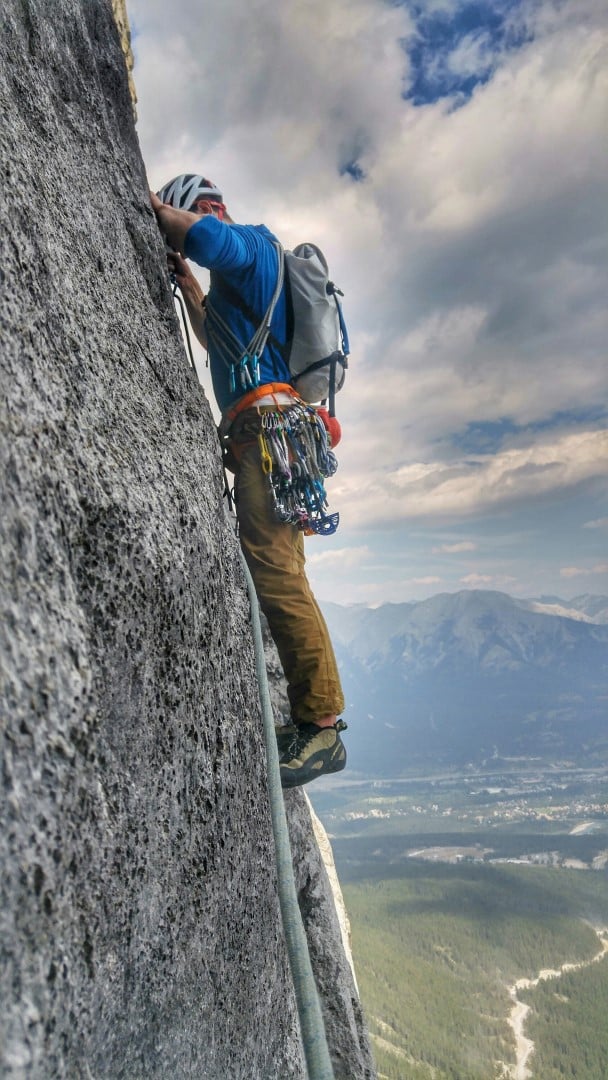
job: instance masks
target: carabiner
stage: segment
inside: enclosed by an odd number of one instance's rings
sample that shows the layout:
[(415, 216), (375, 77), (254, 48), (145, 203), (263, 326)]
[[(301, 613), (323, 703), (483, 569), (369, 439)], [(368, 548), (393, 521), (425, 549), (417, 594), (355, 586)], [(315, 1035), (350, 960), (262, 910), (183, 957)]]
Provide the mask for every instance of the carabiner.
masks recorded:
[(272, 473), (273, 463), (264, 434), (261, 431), (258, 435), (258, 442), (260, 450), (262, 470), (266, 475), (270, 475)]

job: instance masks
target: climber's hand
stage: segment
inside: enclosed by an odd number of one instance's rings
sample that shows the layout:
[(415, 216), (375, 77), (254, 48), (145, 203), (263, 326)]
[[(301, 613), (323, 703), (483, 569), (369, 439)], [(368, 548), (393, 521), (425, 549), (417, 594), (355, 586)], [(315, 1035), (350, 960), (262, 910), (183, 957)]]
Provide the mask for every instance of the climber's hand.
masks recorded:
[(200, 308), (204, 298), (204, 294), (200, 284), (183, 257), (177, 252), (169, 252), (167, 255), (167, 262), (169, 271), (173, 276), (183, 295), (186, 302)]
[(155, 214), (159, 213), (158, 212), (164, 205), (159, 197), (156, 193), (149, 189), (149, 195), (152, 208)]
[(165, 236), (170, 246), (183, 255), (186, 235), (191, 226), (199, 220), (199, 215), (183, 210), (177, 209), (167, 204), (162, 203), (160, 199), (154, 192), (150, 191), (150, 199), (153, 211), (156, 215), (159, 227)]
[(174, 276), (180, 288), (183, 288), (186, 281), (194, 276), (183, 256), (176, 252), (172, 251), (167, 253), (167, 263), (169, 272)]

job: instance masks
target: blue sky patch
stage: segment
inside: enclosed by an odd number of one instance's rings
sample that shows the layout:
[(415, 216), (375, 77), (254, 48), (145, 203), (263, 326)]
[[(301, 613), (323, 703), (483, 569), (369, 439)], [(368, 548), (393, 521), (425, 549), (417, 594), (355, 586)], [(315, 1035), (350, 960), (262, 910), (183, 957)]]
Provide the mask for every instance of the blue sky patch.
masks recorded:
[(339, 171), (341, 176), (348, 176), (356, 182), (361, 182), (365, 179), (366, 174), (362, 168), (358, 163), (356, 159), (354, 159), (341, 166)]
[(578, 410), (560, 411), (534, 423), (523, 426), (517, 424), (507, 417), (494, 421), (477, 421), (469, 423), (463, 432), (450, 436), (450, 445), (461, 454), (482, 455), (499, 453), (505, 442), (511, 436), (528, 434), (532, 435), (561, 428), (599, 427), (603, 426), (607, 418), (606, 410), (602, 406), (590, 407)]
[(507, 417), (496, 421), (481, 421), (469, 423), (463, 433), (452, 435), (450, 442), (460, 453), (469, 454), (491, 454), (499, 451), (507, 437), (515, 434), (518, 430), (517, 425)]
[(529, 37), (524, 22), (516, 18), (525, 0), (453, 0), (453, 3), (435, 7), (421, 0), (400, 0), (410, 14), (415, 25), (415, 33), (401, 43), (411, 63), (411, 81), (403, 96), (416, 105), (431, 104), (445, 97), (454, 97), (459, 104), (464, 104), (471, 96), (476, 86), (488, 82), (502, 53), (521, 46)]

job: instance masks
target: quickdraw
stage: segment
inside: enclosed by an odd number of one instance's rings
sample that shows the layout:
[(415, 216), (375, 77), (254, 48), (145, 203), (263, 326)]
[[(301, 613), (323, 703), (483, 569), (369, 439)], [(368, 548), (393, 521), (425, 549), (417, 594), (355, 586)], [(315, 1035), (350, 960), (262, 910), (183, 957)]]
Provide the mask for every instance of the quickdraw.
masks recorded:
[(229, 324), (216, 309), (212, 301), (213, 289), (207, 297), (206, 308), (206, 327), (208, 339), (227, 368), (230, 394), (234, 394), (237, 390), (248, 392), (260, 386), (261, 381), (259, 360), (263, 353), (270, 334), (272, 319), (284, 282), (284, 262), (279, 258), (279, 271), (274, 291), (263, 319), (255, 331), (247, 346), (243, 347), (239, 339)]
[(261, 429), (258, 436), (263, 471), (267, 476), (274, 514), (277, 520), (297, 526), (307, 534), (332, 535), (339, 525), (339, 513), (327, 513), (328, 506), (324, 480), (336, 472), (337, 460), (329, 445), (326, 428), (313, 408), (297, 402), (280, 410), (261, 413)]

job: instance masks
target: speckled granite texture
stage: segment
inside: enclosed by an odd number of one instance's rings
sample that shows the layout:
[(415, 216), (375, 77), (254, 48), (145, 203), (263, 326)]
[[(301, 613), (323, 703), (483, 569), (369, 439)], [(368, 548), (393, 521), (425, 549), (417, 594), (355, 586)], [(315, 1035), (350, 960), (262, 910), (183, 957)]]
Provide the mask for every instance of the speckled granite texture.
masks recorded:
[[(224, 521), (214, 425), (205, 397), (188, 367), (163, 266), (163, 248), (146, 197), (147, 186), (134, 128), (125, 66), (108, 0), (4, 0), (0, 41), (1, 168), (0, 211), (1, 464), (4, 489), (0, 525), (2, 799), (0, 809), (0, 1075), (15, 1078), (196, 1078), (203, 1080), (282, 1080), (305, 1075), (278, 906), (248, 608), (235, 542)], [(337, 1076), (362, 1077), (359, 1034), (353, 1041), (352, 1071), (341, 1072), (348, 1020), (333, 1051)], [(336, 964), (328, 931), (322, 993), (350, 995), (329, 978)]]

